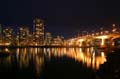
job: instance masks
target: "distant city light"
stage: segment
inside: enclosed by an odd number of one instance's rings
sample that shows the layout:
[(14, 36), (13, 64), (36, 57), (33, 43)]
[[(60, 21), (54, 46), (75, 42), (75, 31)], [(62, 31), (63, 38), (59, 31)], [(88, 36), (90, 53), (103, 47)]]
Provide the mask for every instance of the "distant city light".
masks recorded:
[(80, 37), (80, 33), (78, 37), (70, 38), (67, 40), (64, 39), (63, 36), (58, 36), (57, 34), (57, 36), (53, 38), (52, 34), (49, 32), (45, 32), (44, 25), (44, 21), (42, 19), (36, 18), (33, 20), (33, 29), (32, 34), (30, 31), (28, 27), (27, 26), (23, 26), (19, 27), (16, 35), (15, 36), (13, 32), (14, 30), (14, 29), (10, 27), (4, 28), (3, 29), (1, 24), (0, 27), (0, 46), (81, 46), (79, 47), (86, 46), (96, 46), (105, 47), (108, 43), (110, 47), (111, 46), (115, 45), (114, 40), (114, 39), (119, 38), (120, 38), (120, 33), (118, 32), (115, 24), (112, 25), (112, 30), (111, 32), (107, 30), (104, 31), (102, 27), (100, 30), (100, 32), (92, 32), (92, 34), (87, 32), (88, 31), (82, 31), (82, 33)]

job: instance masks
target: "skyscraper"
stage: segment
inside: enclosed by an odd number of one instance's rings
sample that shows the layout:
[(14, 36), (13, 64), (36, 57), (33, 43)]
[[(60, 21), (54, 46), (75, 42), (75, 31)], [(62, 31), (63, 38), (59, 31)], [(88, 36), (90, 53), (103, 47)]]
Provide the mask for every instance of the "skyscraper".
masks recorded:
[(38, 18), (35, 18), (33, 21), (34, 33), (33, 32), (34, 36), (34, 42), (36, 42), (36, 44), (42, 46), (44, 43), (44, 21)]
[(28, 39), (29, 33), (29, 29), (26, 27), (20, 27), (19, 30), (18, 37), (19, 35), (19, 39), (20, 43), (22, 41), (27, 41)]
[(52, 39), (51, 33), (47, 32), (45, 35), (45, 40), (44, 44), (47, 45), (51, 45)]
[(0, 23), (0, 40), (2, 40), (2, 27)]
[(6, 41), (10, 42), (14, 39), (12, 38), (13, 34), (13, 29), (10, 27), (5, 28), (3, 31), (3, 33), (4, 37), (3, 35), (4, 39), (3, 37), (4, 41)]

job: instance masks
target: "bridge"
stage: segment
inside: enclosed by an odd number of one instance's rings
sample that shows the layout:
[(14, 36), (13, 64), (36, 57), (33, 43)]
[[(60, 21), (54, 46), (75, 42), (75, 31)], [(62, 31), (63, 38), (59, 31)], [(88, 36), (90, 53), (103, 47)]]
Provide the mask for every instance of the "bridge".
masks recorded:
[(110, 47), (119, 46), (120, 44), (120, 33), (112, 33), (108, 34), (96, 35), (87, 36), (86, 34), (86, 36), (78, 37), (67, 40), (67, 46), (78, 46), (82, 47), (89, 46), (98, 46), (103, 48), (106, 47)]

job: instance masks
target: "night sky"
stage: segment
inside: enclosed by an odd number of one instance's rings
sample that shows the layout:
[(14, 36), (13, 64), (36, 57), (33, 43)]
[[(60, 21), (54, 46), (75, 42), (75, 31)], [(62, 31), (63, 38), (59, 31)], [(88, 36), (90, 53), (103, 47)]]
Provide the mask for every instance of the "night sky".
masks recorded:
[(7, 26), (14, 26), (14, 27), (22, 25), (29, 26), (31, 29), (32, 25), (32, 22), (35, 17), (38, 17), (44, 20), (45, 22), (45, 30), (46, 32), (50, 32), (54, 35), (62, 35), (66, 37), (71, 37), (76, 35), (82, 31), (86, 30), (87, 31), (91, 31), (96, 30), (96, 32), (99, 28), (104, 27), (105, 29), (110, 27), (113, 23), (116, 23), (119, 28), (120, 22), (120, 1), (118, 0), (0, 0), (0, 23)]

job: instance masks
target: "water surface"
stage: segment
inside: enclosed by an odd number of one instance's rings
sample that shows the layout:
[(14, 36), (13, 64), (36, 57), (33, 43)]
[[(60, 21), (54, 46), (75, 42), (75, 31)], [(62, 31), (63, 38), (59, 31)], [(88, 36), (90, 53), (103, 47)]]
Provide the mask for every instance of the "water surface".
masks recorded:
[(11, 54), (8, 56), (0, 57), (0, 77), (4, 79), (6, 78), (9, 79), (9, 78), (12, 79), (115, 79), (119, 78), (120, 74), (120, 52), (117, 48), (117, 50), (109, 50), (111, 49), (103, 50), (92, 47), (90, 48), (24, 48), (8, 49)]

